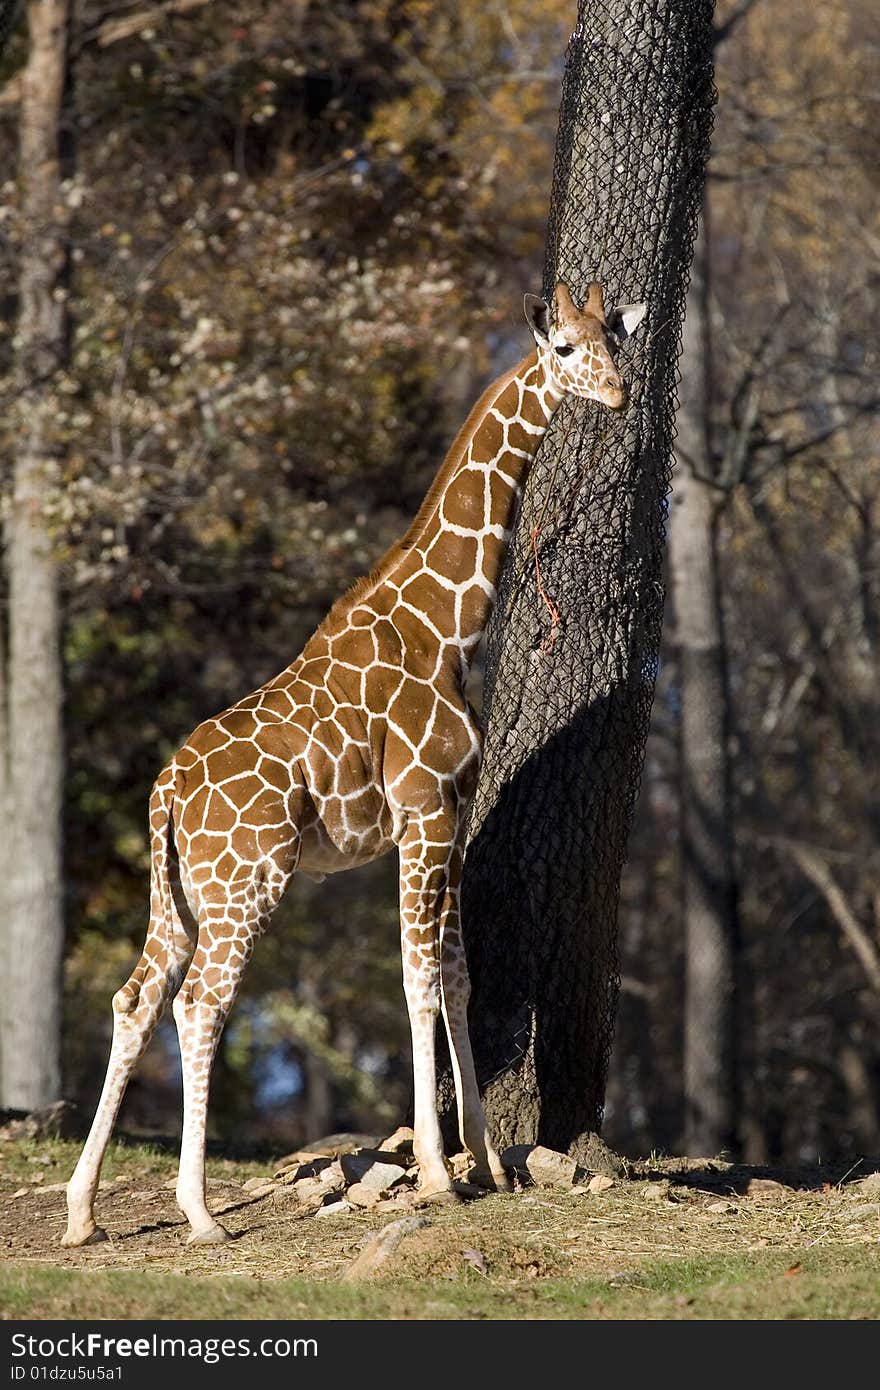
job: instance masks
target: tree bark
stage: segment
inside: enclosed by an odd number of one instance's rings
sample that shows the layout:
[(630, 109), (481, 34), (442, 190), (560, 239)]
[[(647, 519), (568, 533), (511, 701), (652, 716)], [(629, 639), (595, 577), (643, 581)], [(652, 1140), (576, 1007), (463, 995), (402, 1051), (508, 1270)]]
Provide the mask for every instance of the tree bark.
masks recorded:
[[(684, 292), (704, 174), (712, 107), (711, 4), (660, 0), (582, 0), (567, 60), (554, 173), (544, 292), (560, 277), (581, 301), (591, 278), (604, 280), (606, 303), (647, 301), (648, 316), (620, 363), (634, 390), (629, 409), (619, 418), (572, 399), (561, 406), (532, 468), (488, 639), (485, 754), (471, 819), (463, 885), (463, 923), (473, 988), (470, 1028), (489, 1121), (498, 1144), (538, 1141), (588, 1158), (597, 1151), (590, 1135), (600, 1126), (617, 991), (616, 921), (620, 875), (644, 751), (659, 645), (664, 508), (671, 454), (671, 406)], [(552, 636), (536, 573), (536, 554), (543, 588), (562, 616)]]
[(67, 75), (68, 0), (34, 0), (27, 6), (31, 48), (23, 76), (20, 129), (23, 236), (19, 282), (20, 296), (17, 343), (20, 445), (13, 467), (12, 494), (5, 534), (8, 591), (5, 780), (2, 893), (5, 975), (2, 996), (2, 1102), (9, 1107), (32, 1109), (51, 1103), (60, 1095), (61, 965), (63, 939), (61, 807), (63, 762), (62, 685), (58, 576), (47, 510), (57, 481), (59, 448), (53, 423), (58, 374), (67, 355), (64, 283), (67, 261), (67, 234), (61, 187), (61, 122)]
[(684, 1054), (685, 1146), (690, 1155), (711, 1155), (734, 1145), (736, 1121), (735, 993), (738, 932), (736, 887), (731, 826), (728, 701), (718, 559), (717, 529), (721, 495), (712, 482), (710, 329), (707, 305), (707, 241), (704, 233), (696, 253), (688, 297), (683, 337), (676, 449), (677, 460), (670, 521), (670, 572), (680, 684), (679, 782), (681, 854), (681, 904), (685, 943)]

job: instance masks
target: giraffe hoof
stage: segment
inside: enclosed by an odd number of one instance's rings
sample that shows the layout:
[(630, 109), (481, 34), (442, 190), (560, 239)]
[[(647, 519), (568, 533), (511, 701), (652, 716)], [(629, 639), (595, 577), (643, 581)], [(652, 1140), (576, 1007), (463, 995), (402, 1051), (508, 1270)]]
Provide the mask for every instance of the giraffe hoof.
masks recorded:
[(222, 1244), (232, 1239), (229, 1233), (220, 1223), (216, 1223), (205, 1229), (197, 1231), (191, 1231), (187, 1238), (186, 1244)]
[(499, 1173), (489, 1171), (473, 1170), (469, 1176), (469, 1181), (478, 1186), (489, 1191), (508, 1192), (513, 1190), (511, 1181), (503, 1170)]
[(453, 1205), (460, 1204), (464, 1199), (459, 1192), (449, 1188), (441, 1188), (430, 1191), (425, 1191), (417, 1194), (414, 1206), (418, 1208), (437, 1205)]
[(109, 1240), (106, 1232), (103, 1228), (95, 1226), (88, 1234), (82, 1236), (68, 1230), (61, 1239), (61, 1246), (67, 1248), (79, 1248)]

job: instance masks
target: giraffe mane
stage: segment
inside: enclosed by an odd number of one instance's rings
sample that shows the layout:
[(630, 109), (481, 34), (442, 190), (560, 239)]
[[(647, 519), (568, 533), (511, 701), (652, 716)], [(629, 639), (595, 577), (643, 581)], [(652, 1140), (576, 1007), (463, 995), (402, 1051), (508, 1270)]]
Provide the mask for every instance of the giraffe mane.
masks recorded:
[(394, 543), (371, 571), (357, 579), (332, 606), (319, 630), (369, 594), (385, 579), (398, 559), (418, 543), (436, 509), (442, 494), (465, 454), (471, 439), (490, 408), (511, 381), (538, 359), (534, 351), (488, 385), (472, 408), (453, 441), (413, 520), (402, 537)]

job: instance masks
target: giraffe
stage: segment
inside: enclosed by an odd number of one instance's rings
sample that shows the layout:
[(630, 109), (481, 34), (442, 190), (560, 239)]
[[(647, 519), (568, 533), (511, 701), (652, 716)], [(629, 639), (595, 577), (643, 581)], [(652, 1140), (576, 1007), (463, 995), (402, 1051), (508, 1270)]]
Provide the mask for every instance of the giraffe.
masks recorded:
[(62, 1243), (76, 1247), (106, 1238), (92, 1213), (101, 1164), (129, 1078), (170, 998), (180, 1044), (183, 1085), (183, 1124), (176, 1196), (195, 1243), (221, 1242), (229, 1235), (208, 1211), (205, 1194), (205, 1134), (210, 1073), (217, 1043), (252, 951), (296, 871), (319, 878), (399, 849), (402, 979), (413, 1041), (415, 1151), (424, 1196), (451, 1194), (436, 1108), (434, 1034), (441, 1013), (448, 1033), (462, 1142), (474, 1160), (474, 1178), (489, 1188), (505, 1188), (507, 1179), (486, 1127), (467, 1030), (468, 977), (458, 914), (464, 823), (481, 758), (481, 731), (464, 691), (470, 665), (486, 627), (525, 474), (557, 406), (570, 393), (621, 411), (629, 394), (614, 361), (615, 345), (638, 325), (645, 306), (627, 306), (605, 315), (601, 286), (594, 281), (581, 308), (561, 281), (550, 303), (528, 294), (523, 301), (536, 349), (486, 390), (467, 419), (408, 531), (371, 572), (336, 603), (294, 662), (268, 683), (195, 730), (159, 775), (150, 798), (151, 883), (149, 928), (142, 954), (130, 978), (113, 997), (113, 1037), (106, 1078), (89, 1136), (67, 1188), (68, 1226)]

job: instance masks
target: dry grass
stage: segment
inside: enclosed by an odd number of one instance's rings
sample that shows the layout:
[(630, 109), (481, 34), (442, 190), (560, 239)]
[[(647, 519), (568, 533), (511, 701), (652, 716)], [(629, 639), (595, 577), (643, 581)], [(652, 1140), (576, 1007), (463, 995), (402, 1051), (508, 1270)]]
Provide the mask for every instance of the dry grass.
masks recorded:
[(305, 1215), (289, 1187), (256, 1199), (241, 1188), (246, 1178), (271, 1174), (271, 1165), (221, 1160), (210, 1164), (210, 1204), (236, 1238), (222, 1247), (190, 1247), (173, 1196), (174, 1157), (143, 1147), (112, 1147), (98, 1211), (112, 1238), (104, 1244), (66, 1252), (57, 1244), (64, 1227), (64, 1193), (52, 1188), (70, 1175), (77, 1147), (56, 1141), (0, 1144), (0, 1244), (7, 1266), (0, 1279), (9, 1317), (89, 1315), (130, 1315), (126, 1307), (164, 1309), (156, 1316), (286, 1316), (373, 1317), (509, 1316), (522, 1299), (526, 1317), (880, 1316), (880, 1187), (853, 1173), (804, 1172), (763, 1175), (722, 1165), (690, 1165), (668, 1161), (599, 1193), (550, 1189), (487, 1196), (459, 1206), (428, 1208), (426, 1225), (407, 1236), (367, 1286), (344, 1285), (340, 1279), (369, 1235), (396, 1216), (368, 1211), (323, 1217)]

